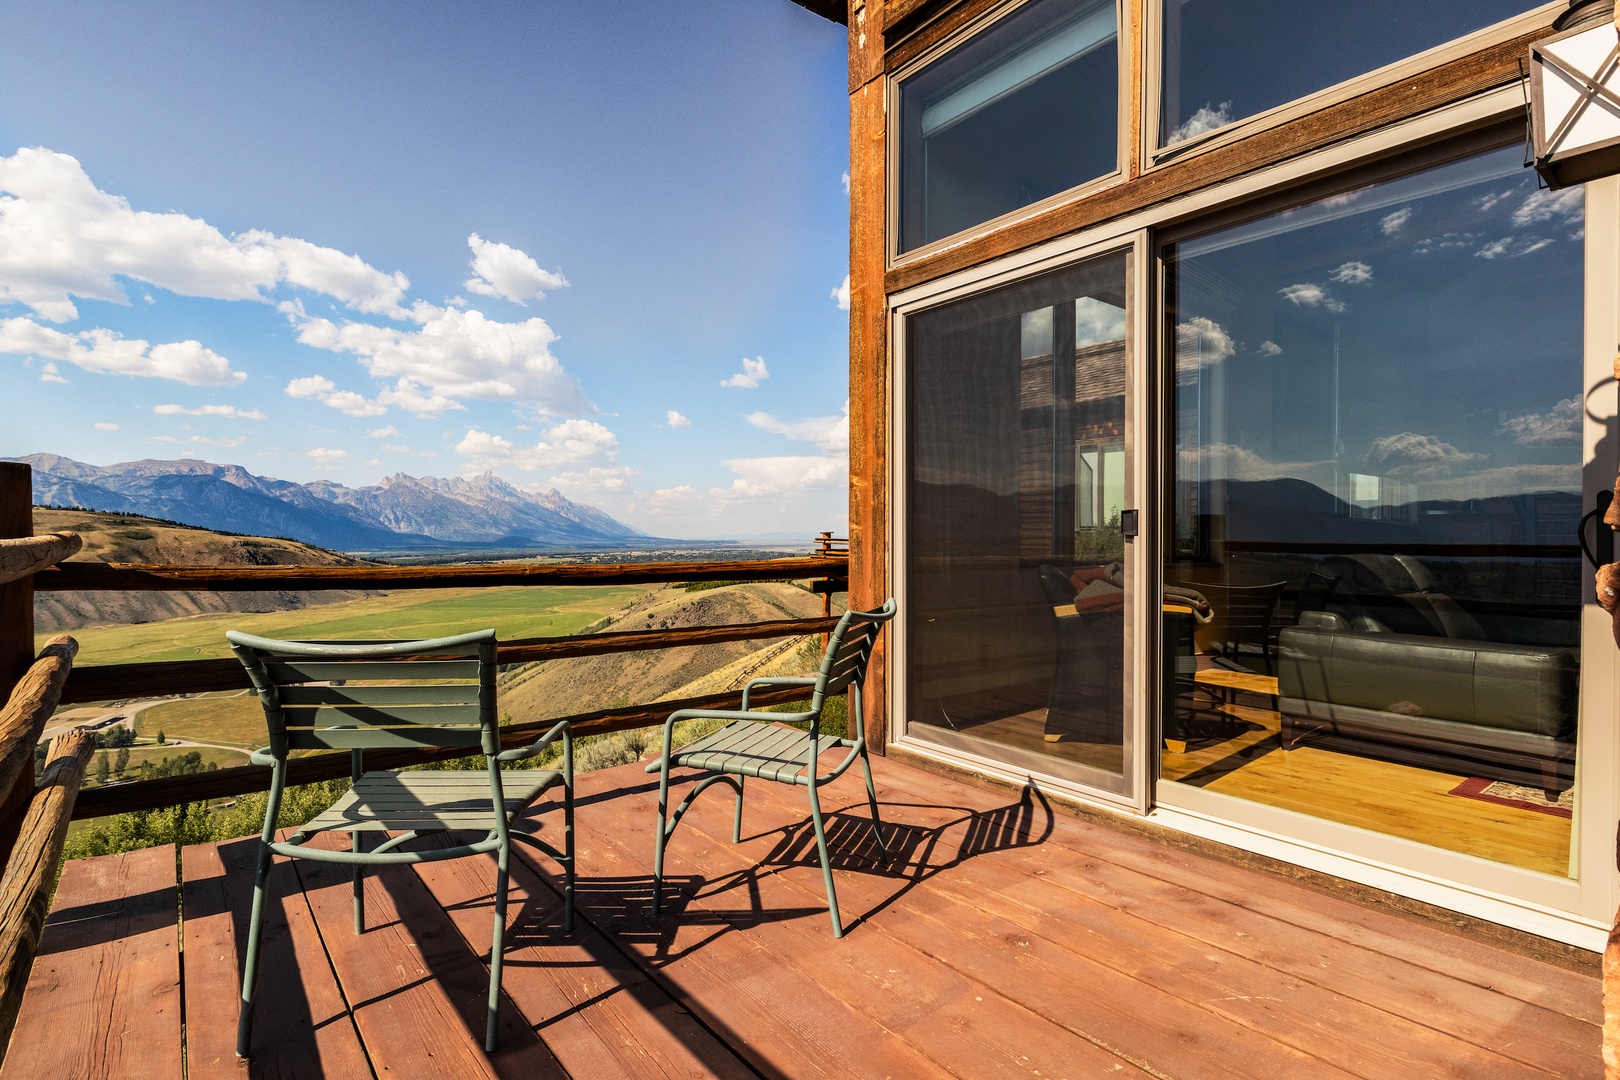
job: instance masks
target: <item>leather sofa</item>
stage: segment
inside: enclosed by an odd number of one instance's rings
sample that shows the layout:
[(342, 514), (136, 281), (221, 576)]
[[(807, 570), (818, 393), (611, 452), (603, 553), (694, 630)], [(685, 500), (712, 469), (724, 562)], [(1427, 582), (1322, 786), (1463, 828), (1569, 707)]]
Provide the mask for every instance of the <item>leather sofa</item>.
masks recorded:
[(1378, 622), (1327, 611), (1304, 611), (1297, 625), (1281, 629), (1278, 641), (1279, 701), (1284, 749), (1291, 749), (1306, 739), (1313, 745), (1468, 776), (1476, 776), (1545, 789), (1550, 798), (1573, 784), (1578, 687), (1578, 659), (1569, 647), (1504, 644), (1475, 639), (1390, 632)]

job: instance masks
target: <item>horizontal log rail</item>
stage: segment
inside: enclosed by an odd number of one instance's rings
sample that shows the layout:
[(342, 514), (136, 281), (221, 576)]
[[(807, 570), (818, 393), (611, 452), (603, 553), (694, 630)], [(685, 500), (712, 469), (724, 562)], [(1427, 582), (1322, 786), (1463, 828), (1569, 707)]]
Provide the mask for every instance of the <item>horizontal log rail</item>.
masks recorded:
[[(243, 766), (202, 773), (93, 788), (81, 793), (73, 808), (74, 820), (216, 800), (269, 789), (271, 772), (267, 766)], [(740, 691), (579, 714), (501, 727), (502, 748), (524, 747), (561, 720), (570, 720), (574, 737), (611, 733), (662, 724), (672, 712), (681, 709), (734, 709), (740, 706)], [(288, 782), (296, 785), (351, 777), (349, 751), (314, 753), (289, 761)], [(367, 750), (364, 761), (368, 769), (391, 769), (468, 756), (467, 748)], [(751, 708), (800, 700), (809, 696), (810, 688), (792, 687), (759, 691), (749, 696)]]
[(50, 640), (13, 690), (0, 713), (0, 865), (4, 864), (11, 851), (27, 805), (34, 792), (34, 750), (49, 719), (59, 703), (79, 647), (73, 638), (63, 635)]
[(647, 584), (681, 582), (794, 580), (848, 576), (847, 553), (757, 561), (670, 562), (615, 564), (491, 564), (436, 566), (188, 566), (114, 563), (65, 563), (34, 575), (35, 591), (296, 591), (375, 589), (397, 590), (478, 587)]
[(54, 534), (0, 540), (0, 585), (5, 585), (59, 564), (78, 552), (82, 546), (82, 539), (74, 533), (62, 532)]
[[(497, 663), (514, 664), (546, 660), (828, 633), (838, 622), (834, 617), (644, 631), (635, 631), (512, 640), (499, 646)], [(216, 692), (251, 688), (244, 668), (233, 658), (84, 666), (73, 669), (61, 694), (62, 705), (172, 694)]]

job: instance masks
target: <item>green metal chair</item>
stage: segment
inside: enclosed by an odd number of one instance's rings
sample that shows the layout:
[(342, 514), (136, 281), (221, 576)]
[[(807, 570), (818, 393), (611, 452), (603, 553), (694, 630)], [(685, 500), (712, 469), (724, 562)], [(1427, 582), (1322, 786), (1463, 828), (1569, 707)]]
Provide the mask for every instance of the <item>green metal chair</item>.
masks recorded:
[[(365, 867), (436, 861), (495, 852), (498, 865), (485, 1046), (495, 1050), (511, 839), (521, 840), (551, 855), (564, 869), (564, 931), (572, 931), (574, 894), (573, 753), (569, 724), (562, 721), (530, 746), (501, 752), (496, 713), (496, 633), (488, 630), (458, 636), (423, 640), (327, 642), (273, 640), (232, 631), (226, 635), (258, 694), (268, 723), (270, 746), (251, 755), (253, 763), (273, 768), (261, 841), (242, 987), (237, 1056), (249, 1058), (254, 1000), (267, 881), (273, 854), (353, 866), (354, 932), (364, 932), (363, 875)], [(281, 843), (274, 838), (291, 750), (351, 749), (353, 786), (336, 804)], [(462, 747), (489, 756), (487, 777), (471, 771), (363, 771), (364, 748)], [(561, 784), (564, 794), (564, 847), (562, 851), (512, 826), (515, 818), (546, 790)], [(426, 832), (487, 831), (485, 838), (458, 846), (406, 852), (399, 846)], [(501, 765), (531, 757), (561, 737), (564, 751), (563, 770), (502, 770)], [(350, 851), (304, 846), (314, 835), (331, 830), (350, 831)], [(398, 832), (368, 852), (361, 843), (365, 831)]]
[[(718, 781), (732, 785), (736, 793), (733, 843), (740, 842), (744, 777), (806, 786), (835, 938), (844, 934), (829, 860), (818, 787), (839, 777), (858, 759), (864, 772), (874, 834), (883, 863), (888, 862), (865, 740), (862, 686), (873, 646), (883, 624), (893, 617), (897, 607), (891, 597), (882, 608), (871, 612), (847, 611), (829, 637), (818, 676), (755, 678), (744, 687), (741, 710), (678, 710), (665, 723), (661, 757), (647, 766), (645, 772), (660, 774), (653, 882), (653, 914), (660, 913), (665, 845), (685, 811), (702, 791)], [(814, 686), (809, 711), (793, 713), (749, 711), (749, 692), (759, 686)], [(820, 735), (820, 720), (826, 700), (848, 691), (849, 738), (827, 738)], [(713, 718), (732, 721), (723, 728), (672, 752), (673, 728), (679, 720)], [(670, 816), (667, 811), (671, 764), (707, 772)], [(827, 749), (848, 748), (847, 756), (829, 771), (820, 772), (819, 755)], [(809, 721), (808, 731), (779, 724)]]

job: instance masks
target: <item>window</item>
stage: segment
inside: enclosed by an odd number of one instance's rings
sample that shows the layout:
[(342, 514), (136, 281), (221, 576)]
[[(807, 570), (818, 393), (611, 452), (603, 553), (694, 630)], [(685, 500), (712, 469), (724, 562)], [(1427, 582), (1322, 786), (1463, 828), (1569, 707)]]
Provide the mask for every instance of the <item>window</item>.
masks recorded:
[(1570, 872), (1583, 574), (1575, 531), (1582, 512), (1585, 191), (1543, 191), (1513, 145), (1339, 194), (1175, 244), (1166, 251), (1173, 447), (1165, 514), (1165, 663), (1163, 779), (1551, 874)]
[(1236, 121), (1311, 94), (1544, 5), (1526, 0), (1358, 0), (1352, 3), (1303, 0), (1160, 0), (1162, 66), (1159, 145), (1168, 146), (1218, 130)]
[(1118, 21), (1114, 0), (1033, 0), (901, 82), (899, 250), (906, 252), (1118, 170)]

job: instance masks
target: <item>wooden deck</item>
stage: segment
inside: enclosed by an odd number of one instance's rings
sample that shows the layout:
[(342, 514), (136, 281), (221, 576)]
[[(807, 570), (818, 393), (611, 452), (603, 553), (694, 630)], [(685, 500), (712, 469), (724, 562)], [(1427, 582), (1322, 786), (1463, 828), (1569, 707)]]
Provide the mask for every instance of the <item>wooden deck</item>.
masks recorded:
[[(479, 859), (384, 871), (368, 880), (368, 933), (353, 935), (345, 871), (308, 862), (277, 865), (252, 1075), (312, 1077), (1007, 1077), (1600, 1076), (1598, 979), (1482, 944), (1432, 925), (1072, 818), (1028, 791), (1019, 799), (878, 760), (879, 799), (906, 861), (887, 872), (875, 867), (860, 780), (852, 776), (831, 787), (829, 830), (849, 936), (832, 939), (801, 791), (751, 781), (741, 845), (730, 844), (731, 804), (722, 789), (702, 798), (671, 841), (668, 874), (679, 892), (658, 922), (647, 915), (655, 781), (635, 765), (579, 778), (580, 922), (571, 938), (559, 934), (560, 901), (550, 870), (522, 861), (515, 875), (501, 1050), (481, 1052), (493, 863)], [(244, 942), (254, 840), (75, 861), (66, 867), (2, 1076), (7, 1077), (242, 1077), (233, 1053), (239, 952)], [(549, 803), (541, 818), (552, 832), (561, 818)]]

